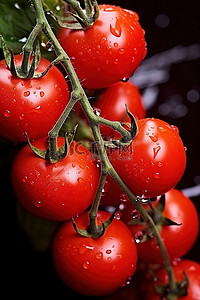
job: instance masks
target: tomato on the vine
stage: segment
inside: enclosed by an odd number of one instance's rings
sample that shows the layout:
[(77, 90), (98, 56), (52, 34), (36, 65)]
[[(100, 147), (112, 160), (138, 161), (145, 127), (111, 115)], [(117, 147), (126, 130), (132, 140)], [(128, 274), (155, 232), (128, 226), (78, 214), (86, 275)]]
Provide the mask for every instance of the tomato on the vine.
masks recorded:
[(168, 191), (176, 185), (180, 180), (184, 172), (186, 164), (186, 157), (184, 145), (178, 133), (177, 127), (169, 124), (161, 120), (153, 118), (147, 118), (138, 120), (138, 132), (136, 136), (128, 147), (123, 147), (114, 151), (108, 149), (108, 153), (110, 157), (110, 160), (116, 170), (124, 182), (135, 195), (147, 198), (158, 196)]
[[(180, 284), (180, 281), (184, 280), (184, 274), (186, 274), (189, 284), (187, 290), (187, 295), (183, 296), (179, 296), (175, 299), (178, 300), (196, 300), (200, 299), (200, 264), (191, 260), (182, 260), (180, 261), (175, 263), (173, 267), (176, 282)], [(163, 269), (157, 272), (156, 272), (155, 276), (156, 280), (152, 281), (150, 281), (149, 285), (147, 288), (146, 300), (157, 300), (166, 299), (161, 297), (156, 291), (153, 285), (158, 286), (164, 286), (168, 284), (168, 276), (165, 269)]]
[[(125, 103), (129, 110), (134, 116), (137, 119), (145, 118), (146, 112), (142, 101), (142, 97), (138, 88), (136, 85), (129, 81), (125, 83), (119, 82), (113, 85), (108, 88), (95, 100), (91, 102), (92, 106), (99, 109), (99, 114), (100, 112), (101, 117), (111, 120), (111, 121), (130, 122), (130, 119), (126, 111)], [(113, 129), (105, 125), (101, 125), (101, 132), (104, 137), (108, 138), (112, 138), (114, 133), (113, 134)]]
[[(71, 221), (68, 221), (61, 226), (56, 235), (53, 244), (53, 258), (56, 270), (58, 274), (65, 284), (79, 293), (90, 296), (99, 296), (106, 295), (113, 292), (122, 286), (133, 274), (136, 268), (137, 254), (135, 243), (127, 226), (120, 220), (114, 219), (111, 224), (107, 227), (103, 236), (99, 238), (87, 238), (80, 235), (74, 229)], [(85, 229), (88, 227), (89, 223), (88, 213), (86, 212), (75, 219), (78, 229)], [(110, 218), (110, 214), (99, 210), (97, 218), (97, 225), (101, 225), (105, 221)]]
[[(160, 233), (161, 238), (167, 250), (170, 259), (172, 260), (177, 257), (181, 257), (187, 253), (191, 249), (195, 242), (198, 236), (199, 230), (199, 220), (198, 213), (192, 201), (180, 191), (175, 189), (173, 189), (165, 194), (165, 202), (164, 209), (161, 213), (162, 216), (169, 219), (178, 225), (168, 225), (162, 224), (162, 221), (157, 221), (157, 227)], [(145, 229), (145, 225), (129, 225), (133, 235), (138, 241), (137, 246), (138, 254), (138, 258), (143, 262), (150, 264), (163, 263), (163, 257), (155, 239), (152, 237), (143, 242), (140, 242), (143, 236), (143, 230)], [(155, 210), (156, 210), (160, 201), (156, 201), (156, 202), (152, 204)], [(127, 221), (131, 220), (131, 214), (128, 220), (126, 212), (125, 213), (125, 217)], [(133, 204), (131, 209), (134, 210)], [(130, 213), (130, 206), (128, 210)], [(148, 207), (148, 204), (144, 205)], [(123, 221), (125, 219), (122, 217)], [(123, 217), (123, 210), (122, 215)], [(158, 213), (157, 216), (158, 219)]]
[[(31, 140), (45, 136), (53, 127), (63, 111), (67, 104), (69, 99), (69, 89), (64, 77), (57, 67), (53, 66), (43, 78), (33, 79), (21, 79), (12, 75), (6, 64), (4, 59), (0, 63), (0, 136), (18, 142), (26, 141), (26, 132)], [(35, 73), (40, 73), (46, 70), (51, 63), (42, 57)], [(22, 59), (22, 55), (15, 55), (14, 59), (17, 66), (21, 65)]]
[(103, 88), (108, 86), (121, 80), (126, 80), (132, 75), (146, 55), (146, 45), (144, 36), (144, 32), (139, 23), (137, 13), (122, 8), (118, 6), (110, 5), (99, 5), (99, 16), (98, 18), (92, 27), (86, 30), (72, 30), (64, 28), (61, 28), (58, 34), (58, 38), (61, 44), (71, 59), (80, 81), (85, 88)]
[[(93, 201), (96, 193), (100, 175), (99, 170), (91, 153), (83, 146), (73, 141), (70, 146), (66, 157), (62, 160), (56, 163), (52, 164), (39, 157), (26, 145), (17, 155), (14, 161), (12, 169), (12, 185), (17, 198), (27, 211), (38, 217), (51, 220), (59, 221), (68, 219), (81, 213), (89, 207)], [(46, 138), (45, 138), (34, 141), (33, 145), (39, 149), (46, 150)], [(60, 148), (64, 142), (64, 138), (58, 138), (57, 144)]]

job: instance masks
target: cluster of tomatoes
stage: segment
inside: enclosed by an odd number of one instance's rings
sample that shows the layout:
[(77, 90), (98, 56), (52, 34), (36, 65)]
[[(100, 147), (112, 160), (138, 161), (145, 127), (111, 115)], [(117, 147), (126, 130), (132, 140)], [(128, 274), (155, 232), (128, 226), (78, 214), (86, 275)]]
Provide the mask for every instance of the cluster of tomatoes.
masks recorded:
[[(139, 23), (137, 13), (116, 6), (99, 5), (99, 17), (93, 26), (87, 30), (73, 30), (62, 28), (58, 34), (58, 40), (71, 59), (80, 81), (88, 93), (96, 96), (90, 101), (96, 113), (107, 119), (128, 124), (129, 120), (126, 112), (125, 103), (137, 121), (138, 133), (129, 146), (117, 149), (107, 149), (107, 154), (112, 164), (128, 188), (137, 196), (153, 219), (157, 227), (172, 263), (177, 283), (184, 280), (185, 273), (189, 283), (186, 293), (176, 299), (200, 300), (200, 267), (198, 263), (181, 259), (191, 248), (197, 239), (199, 228), (198, 214), (191, 200), (179, 191), (174, 188), (183, 175), (186, 164), (185, 148), (179, 135), (178, 128), (161, 120), (147, 117), (138, 88), (128, 80), (137, 68), (146, 55), (146, 47), (144, 32)], [(62, 222), (53, 240), (53, 259), (57, 273), (67, 286), (79, 293), (90, 296), (104, 296), (113, 292), (130, 282), (139, 262), (158, 267), (151, 279), (145, 280), (145, 274), (142, 280), (148, 283), (146, 299), (162, 299), (153, 285), (167, 287), (168, 280), (160, 250), (148, 227), (116, 182), (109, 175), (102, 192), (101, 205), (96, 221), (98, 226), (110, 218), (109, 206), (121, 208), (101, 238), (83, 237), (76, 232), (71, 221), (73, 216), (79, 229), (86, 229), (89, 224), (88, 209), (94, 200), (101, 174), (99, 166), (91, 151), (79, 143), (73, 140), (65, 158), (53, 164), (38, 156), (26, 144), (16, 156), (12, 168), (12, 184), (17, 199), (26, 210), (35, 216), (46, 220)], [(54, 66), (41, 79), (21, 79), (13, 76), (3, 60), (0, 64), (0, 117), (0, 135), (15, 142), (25, 142), (27, 134), (33, 146), (43, 150), (47, 150), (47, 135), (56, 122), (69, 101), (70, 90), (63, 74)], [(120, 137), (118, 133), (109, 127), (100, 125), (102, 136), (107, 140)], [(48, 67), (49, 62), (42, 57), (36, 72), (41, 73)], [(22, 55), (15, 55), (14, 60), (17, 67), (22, 61)], [(142, 287), (141, 281), (137, 289), (137, 299), (141, 299)], [(64, 138), (60, 137), (57, 140), (58, 149), (64, 145)], [(77, 105), (76, 112), (82, 117), (82, 113)], [(131, 294), (129, 299), (133, 299), (135, 291)]]

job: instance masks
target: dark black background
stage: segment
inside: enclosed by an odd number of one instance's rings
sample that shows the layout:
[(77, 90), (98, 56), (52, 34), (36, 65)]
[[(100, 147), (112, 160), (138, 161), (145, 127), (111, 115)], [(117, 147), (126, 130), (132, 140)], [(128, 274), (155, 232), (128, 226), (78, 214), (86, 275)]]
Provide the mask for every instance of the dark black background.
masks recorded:
[[(77, 295), (70, 291), (62, 283), (55, 273), (51, 257), (51, 251), (49, 250), (44, 253), (37, 253), (33, 251), (24, 234), (20, 228), (16, 219), (16, 201), (10, 185), (10, 157), (18, 149), (18, 145), (10, 145), (1, 151), (1, 157), (6, 157), (1, 164), (0, 177), (1, 181), (1, 197), (2, 235), (1, 246), (2, 252), (1, 259), (1, 263), (4, 267), (1, 271), (2, 275), (5, 280), (5, 291), (6, 299), (14, 295), (20, 299), (63, 299), (67, 296), (69, 300)], [(180, 134), (187, 149), (187, 167), (184, 175), (177, 187), (181, 189), (193, 186), (198, 183), (200, 172), (200, 161), (199, 157), (200, 151), (200, 100), (194, 103), (187, 101), (187, 92), (195, 88), (200, 94), (200, 59), (191, 61), (182, 61), (181, 63), (173, 65), (170, 71), (170, 77), (168, 81), (159, 85), (159, 92), (156, 103), (148, 111), (148, 116), (158, 117), (163, 119), (169, 123), (178, 126)], [(118, 0), (106, 2), (135, 10), (139, 15), (141, 24), (145, 31), (148, 50), (147, 59), (152, 56), (163, 51), (170, 49), (178, 45), (188, 46), (196, 43), (200, 43), (199, 37), (200, 19), (199, 10), (197, 6), (198, 1), (154, 1), (150, 0), (146, 1), (129, 1)], [(184, 104), (188, 107), (187, 115), (177, 118), (159, 115), (158, 106), (169, 97), (169, 96), (176, 94), (180, 95)], [(166, 14), (170, 19), (169, 25), (165, 28), (161, 28), (155, 24), (155, 19), (160, 14)], [(200, 243), (200, 237), (196, 244), (186, 257), (200, 262), (200, 253), (199, 255)], [(200, 196), (191, 198), (200, 212)], [(77, 299), (88, 299), (79, 295)], [(102, 0), (98, 3), (105, 3)]]

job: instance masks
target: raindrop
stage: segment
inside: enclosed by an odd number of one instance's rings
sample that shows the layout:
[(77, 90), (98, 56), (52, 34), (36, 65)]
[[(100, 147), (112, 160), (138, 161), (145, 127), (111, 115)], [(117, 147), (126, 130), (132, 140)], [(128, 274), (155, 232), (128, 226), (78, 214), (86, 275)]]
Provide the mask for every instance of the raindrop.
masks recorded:
[(111, 254), (112, 250), (109, 249), (107, 250), (106, 251), (107, 254)]
[(83, 266), (83, 267), (86, 271), (89, 267), (89, 263), (90, 265), (89, 261), (85, 261), (82, 266)]
[(114, 45), (114, 47), (118, 47), (118, 43), (115, 42)]
[(26, 91), (23, 93), (25, 97), (28, 97), (30, 95), (30, 91)]
[(11, 116), (11, 112), (8, 110), (7, 109), (4, 113), (5, 118), (6, 117), (10, 117)]
[(39, 86), (37, 86), (36, 89), (39, 90), (42, 88)]
[(162, 132), (166, 132), (167, 130), (167, 129), (161, 126), (160, 126), (156, 129), (158, 129), (158, 131)]
[(73, 169), (76, 165), (77, 164), (72, 163), (72, 167)]
[(43, 97), (45, 94), (42, 90), (40, 93), (40, 97)]

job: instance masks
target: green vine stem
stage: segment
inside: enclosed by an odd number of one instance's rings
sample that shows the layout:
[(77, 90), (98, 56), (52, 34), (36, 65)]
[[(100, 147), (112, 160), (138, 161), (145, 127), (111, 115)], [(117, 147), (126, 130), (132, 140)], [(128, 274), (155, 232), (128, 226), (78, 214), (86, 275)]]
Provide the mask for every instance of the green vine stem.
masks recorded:
[[(53, 32), (46, 18), (41, 0), (31, 0), (35, 8), (36, 16), (36, 25), (30, 35), (24, 47), (24, 50), (29, 49), (31, 44), (32, 46), (39, 28), (45, 33), (51, 42), (55, 51), (57, 57), (54, 62), (60, 62), (64, 67), (69, 77), (72, 88), (71, 96), (69, 102), (58, 121), (49, 133), (49, 136), (52, 142), (56, 145), (56, 139), (61, 128), (76, 102), (79, 101), (87, 117), (93, 133), (98, 149), (99, 155), (101, 160), (102, 174), (97, 194), (89, 214), (90, 214), (90, 223), (91, 227), (90, 230), (96, 231), (96, 218), (102, 189), (104, 185), (107, 175), (110, 174), (126, 194), (151, 230), (154, 237), (162, 253), (165, 263), (165, 267), (169, 277), (170, 294), (169, 299), (174, 300), (176, 299), (176, 285), (170, 261), (165, 247), (154, 223), (152, 219), (143, 207), (141, 202), (134, 196), (121, 179), (113, 167), (108, 158), (105, 148), (105, 144), (100, 131), (99, 125), (103, 123), (111, 127), (120, 132), (126, 141), (130, 143), (130, 132), (124, 129), (122, 125), (118, 122), (113, 122), (107, 121), (95, 114), (81, 85), (68, 56), (61, 46)], [(65, 0), (65, 2), (71, 3), (72, 0), (69, 1)]]

